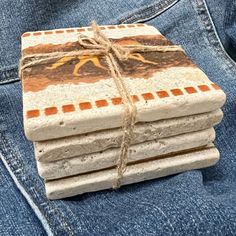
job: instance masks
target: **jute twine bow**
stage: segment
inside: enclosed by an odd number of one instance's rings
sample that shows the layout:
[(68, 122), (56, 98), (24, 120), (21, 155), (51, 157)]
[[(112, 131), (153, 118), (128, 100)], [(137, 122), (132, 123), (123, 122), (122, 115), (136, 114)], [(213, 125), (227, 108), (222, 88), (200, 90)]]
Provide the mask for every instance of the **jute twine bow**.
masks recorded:
[(115, 83), (124, 105), (123, 123), (122, 124), (123, 134), (121, 143), (120, 152), (119, 156), (117, 160), (117, 176), (115, 181), (113, 184), (113, 188), (119, 188), (120, 186), (123, 175), (126, 170), (129, 151), (133, 135), (134, 126), (136, 121), (137, 110), (129, 91), (126, 87), (120, 71), (119, 61), (123, 61), (128, 60), (130, 55), (133, 53), (148, 52), (152, 52), (156, 51), (160, 52), (179, 51), (184, 51), (180, 46), (164, 45), (153, 46), (143, 45), (126, 45), (122, 46), (112, 42), (104, 35), (94, 20), (92, 23), (92, 29), (94, 36), (93, 38), (80, 34), (79, 35), (78, 40), (79, 44), (84, 48), (82, 49), (69, 52), (59, 52), (36, 54), (31, 55), (23, 56), (20, 62), (19, 73), (20, 77), (23, 70), (36, 65), (48, 63), (50, 60), (68, 56), (94, 55), (99, 56), (99, 55), (104, 56), (109, 69), (111, 75)]

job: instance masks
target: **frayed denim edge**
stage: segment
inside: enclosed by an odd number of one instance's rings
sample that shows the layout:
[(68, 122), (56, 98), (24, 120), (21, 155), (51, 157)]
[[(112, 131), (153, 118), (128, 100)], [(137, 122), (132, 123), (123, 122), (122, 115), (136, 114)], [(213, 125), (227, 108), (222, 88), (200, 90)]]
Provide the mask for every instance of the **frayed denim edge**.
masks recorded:
[(53, 236), (53, 234), (47, 222), (47, 221), (42, 214), (35, 203), (34, 203), (30, 197), (30, 196), (21, 185), (18, 181), (16, 177), (13, 173), (5, 160), (1, 154), (0, 155), (2, 160), (10, 175), (15, 183), (17, 187), (25, 198), (37, 216), (40, 221), (41, 221), (42, 225), (46, 232), (49, 236)]

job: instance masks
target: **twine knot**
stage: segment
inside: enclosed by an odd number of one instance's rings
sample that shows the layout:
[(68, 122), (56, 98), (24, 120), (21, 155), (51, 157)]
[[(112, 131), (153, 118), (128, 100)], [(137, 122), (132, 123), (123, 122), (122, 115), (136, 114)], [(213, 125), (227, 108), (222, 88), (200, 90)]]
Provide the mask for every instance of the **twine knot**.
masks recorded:
[(125, 85), (118, 62), (128, 60), (132, 53), (151, 52), (183, 51), (182, 47), (171, 45), (160, 45), (156, 46), (140, 45), (126, 45), (122, 46), (111, 41), (108, 37), (104, 35), (94, 20), (92, 23), (92, 29), (94, 36), (93, 38), (80, 34), (78, 38), (78, 42), (84, 49), (77, 50), (69, 52), (59, 52), (36, 54), (24, 56), (20, 59), (19, 74), (20, 78), (23, 70), (27, 68), (41, 64), (47, 64), (53, 59), (57, 59), (66, 56), (73, 56), (88, 55), (86, 56), (98, 55), (105, 56), (106, 62), (111, 75), (124, 104), (124, 111), (122, 125), (123, 133), (120, 150), (120, 154), (116, 164), (117, 168), (117, 175), (112, 188), (116, 188), (120, 187), (122, 177), (126, 169), (129, 152), (129, 148), (131, 144), (133, 136), (133, 131), (136, 120), (137, 109), (134, 103), (131, 95), (128, 89)]
[(92, 23), (92, 29), (94, 34), (94, 38), (92, 39), (87, 36), (83, 36), (85, 35), (79, 37), (78, 41), (83, 48), (95, 49), (99, 50), (105, 54), (103, 55), (111, 54), (117, 56), (115, 57), (121, 61), (127, 60), (131, 51), (129, 48), (123, 47), (115, 43), (114, 43), (105, 36), (99, 28), (99, 27), (94, 20)]

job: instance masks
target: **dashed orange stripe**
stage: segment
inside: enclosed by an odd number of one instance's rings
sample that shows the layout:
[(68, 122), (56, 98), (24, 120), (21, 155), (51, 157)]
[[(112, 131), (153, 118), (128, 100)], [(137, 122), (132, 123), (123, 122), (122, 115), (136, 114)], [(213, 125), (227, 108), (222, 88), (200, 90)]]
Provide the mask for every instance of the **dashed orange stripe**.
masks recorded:
[(184, 90), (185, 88), (186, 92), (190, 94), (197, 93), (197, 90), (193, 87), (185, 87)]
[(25, 33), (21, 36), (23, 37), (27, 37), (31, 35), (30, 33)]
[(37, 108), (37, 110), (31, 110), (27, 111), (27, 118), (34, 118), (40, 116), (40, 112)]
[(118, 25), (118, 28), (126, 28), (126, 26), (124, 25)]
[(36, 36), (43, 34), (40, 32), (34, 32), (33, 35)]
[(75, 106), (73, 104), (69, 104), (67, 105), (63, 105), (62, 107), (62, 111), (65, 113), (71, 112), (75, 111)]
[(79, 106), (81, 110), (85, 110), (90, 109), (92, 108), (92, 104), (89, 102), (82, 102), (84, 103), (79, 103)]
[(142, 93), (142, 97), (144, 98), (144, 100), (148, 101), (146, 100), (150, 100), (154, 99), (154, 95), (151, 93), (145, 93), (143, 95)]
[(107, 26), (108, 29), (116, 29), (116, 26), (110, 25), (112, 26)]
[[(122, 99), (121, 97), (116, 97), (111, 99), (113, 105), (118, 105), (123, 104)], [(136, 95), (131, 95), (131, 97), (134, 103), (138, 102), (139, 100), (138, 96)]]
[(53, 34), (53, 31), (45, 31), (44, 34), (46, 35)]
[(78, 27), (77, 32), (84, 32), (86, 30), (83, 28), (79, 28)]
[(216, 84), (211, 84), (212, 87), (216, 90), (221, 90), (221, 88)]
[(56, 30), (55, 33), (57, 34), (61, 34), (65, 32), (64, 30)]
[(44, 111), (46, 116), (57, 114), (58, 110), (57, 107), (48, 107), (47, 109), (46, 107)]
[(158, 91), (156, 92), (159, 98), (164, 98), (169, 97), (169, 95), (167, 91), (161, 90), (163, 91)]
[(122, 98), (121, 97), (118, 97), (110, 99), (112, 100), (112, 104), (115, 105), (119, 105), (123, 103), (122, 100)]
[(108, 106), (108, 104), (107, 100), (98, 100), (94, 102), (96, 103), (96, 105), (98, 108)]
[(133, 95), (131, 96), (134, 103), (138, 102), (139, 100), (138, 96), (137, 95)]
[(183, 95), (183, 92), (179, 89), (172, 89), (171, 92), (174, 96), (178, 96)]
[(144, 24), (135, 24), (139, 27), (144, 27), (146, 25)]
[(66, 32), (69, 33), (75, 32), (75, 29), (66, 29)]
[[(87, 30), (88, 31), (92, 31), (92, 28), (90, 27), (82, 27), (84, 28), (67, 29), (63, 29), (48, 31), (31, 32), (27, 32), (22, 35), (22, 37), (28, 37), (33, 35), (34, 36), (39, 36), (45, 34), (45, 35), (54, 34), (71, 33), (76, 31), (79, 32), (83, 32)], [(111, 29), (121, 29), (137, 27), (143, 27), (146, 25), (144, 24), (126, 24), (128, 25), (122, 24), (124, 25), (114, 25), (104, 26), (100, 26), (98, 27), (102, 30)]]
[(211, 89), (206, 85), (199, 85), (198, 88), (203, 92), (209, 91)]
[[(157, 97), (161, 99), (170, 97), (170, 95), (175, 96), (180, 96), (186, 94), (194, 94), (200, 92), (205, 92), (213, 90), (218, 90), (222, 89), (218, 86), (219, 85), (213, 84), (209, 85), (200, 85), (196, 87), (186, 87), (182, 89), (178, 88), (172, 89), (169, 91), (161, 90), (156, 92)], [(78, 104), (81, 111), (91, 109), (95, 107), (100, 108), (109, 106), (109, 104), (118, 105), (119, 105), (123, 104), (122, 99), (121, 97), (113, 97), (115, 98), (111, 98), (111, 103), (109, 103), (109, 101), (105, 99), (97, 100), (95, 102), (95, 106), (93, 106), (91, 102), (82, 102)], [(66, 104), (61, 106), (61, 108), (53, 107), (48, 107), (44, 109), (44, 114), (47, 116), (53, 115), (58, 113), (59, 109), (60, 110), (64, 113), (68, 113), (76, 111), (76, 108), (74, 104)], [(145, 101), (156, 99), (153, 93), (144, 93), (139, 96), (137, 95), (131, 95), (133, 102), (137, 102), (140, 101), (141, 96)], [(31, 118), (35, 118), (39, 117), (41, 113), (39, 109), (35, 109), (33, 110), (29, 110), (26, 112), (26, 116), (28, 119)]]

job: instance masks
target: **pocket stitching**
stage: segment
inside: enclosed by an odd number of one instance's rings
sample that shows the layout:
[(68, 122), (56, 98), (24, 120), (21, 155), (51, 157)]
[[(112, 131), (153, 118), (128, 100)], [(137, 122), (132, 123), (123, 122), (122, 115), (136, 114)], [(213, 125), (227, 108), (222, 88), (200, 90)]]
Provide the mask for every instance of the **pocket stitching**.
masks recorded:
[(167, 0), (167, 1), (155, 3), (140, 9), (136, 10), (135, 10), (129, 14), (120, 18), (119, 22), (120, 24), (135, 23), (142, 23), (156, 17), (172, 7), (173, 6), (178, 2), (181, 0)]

